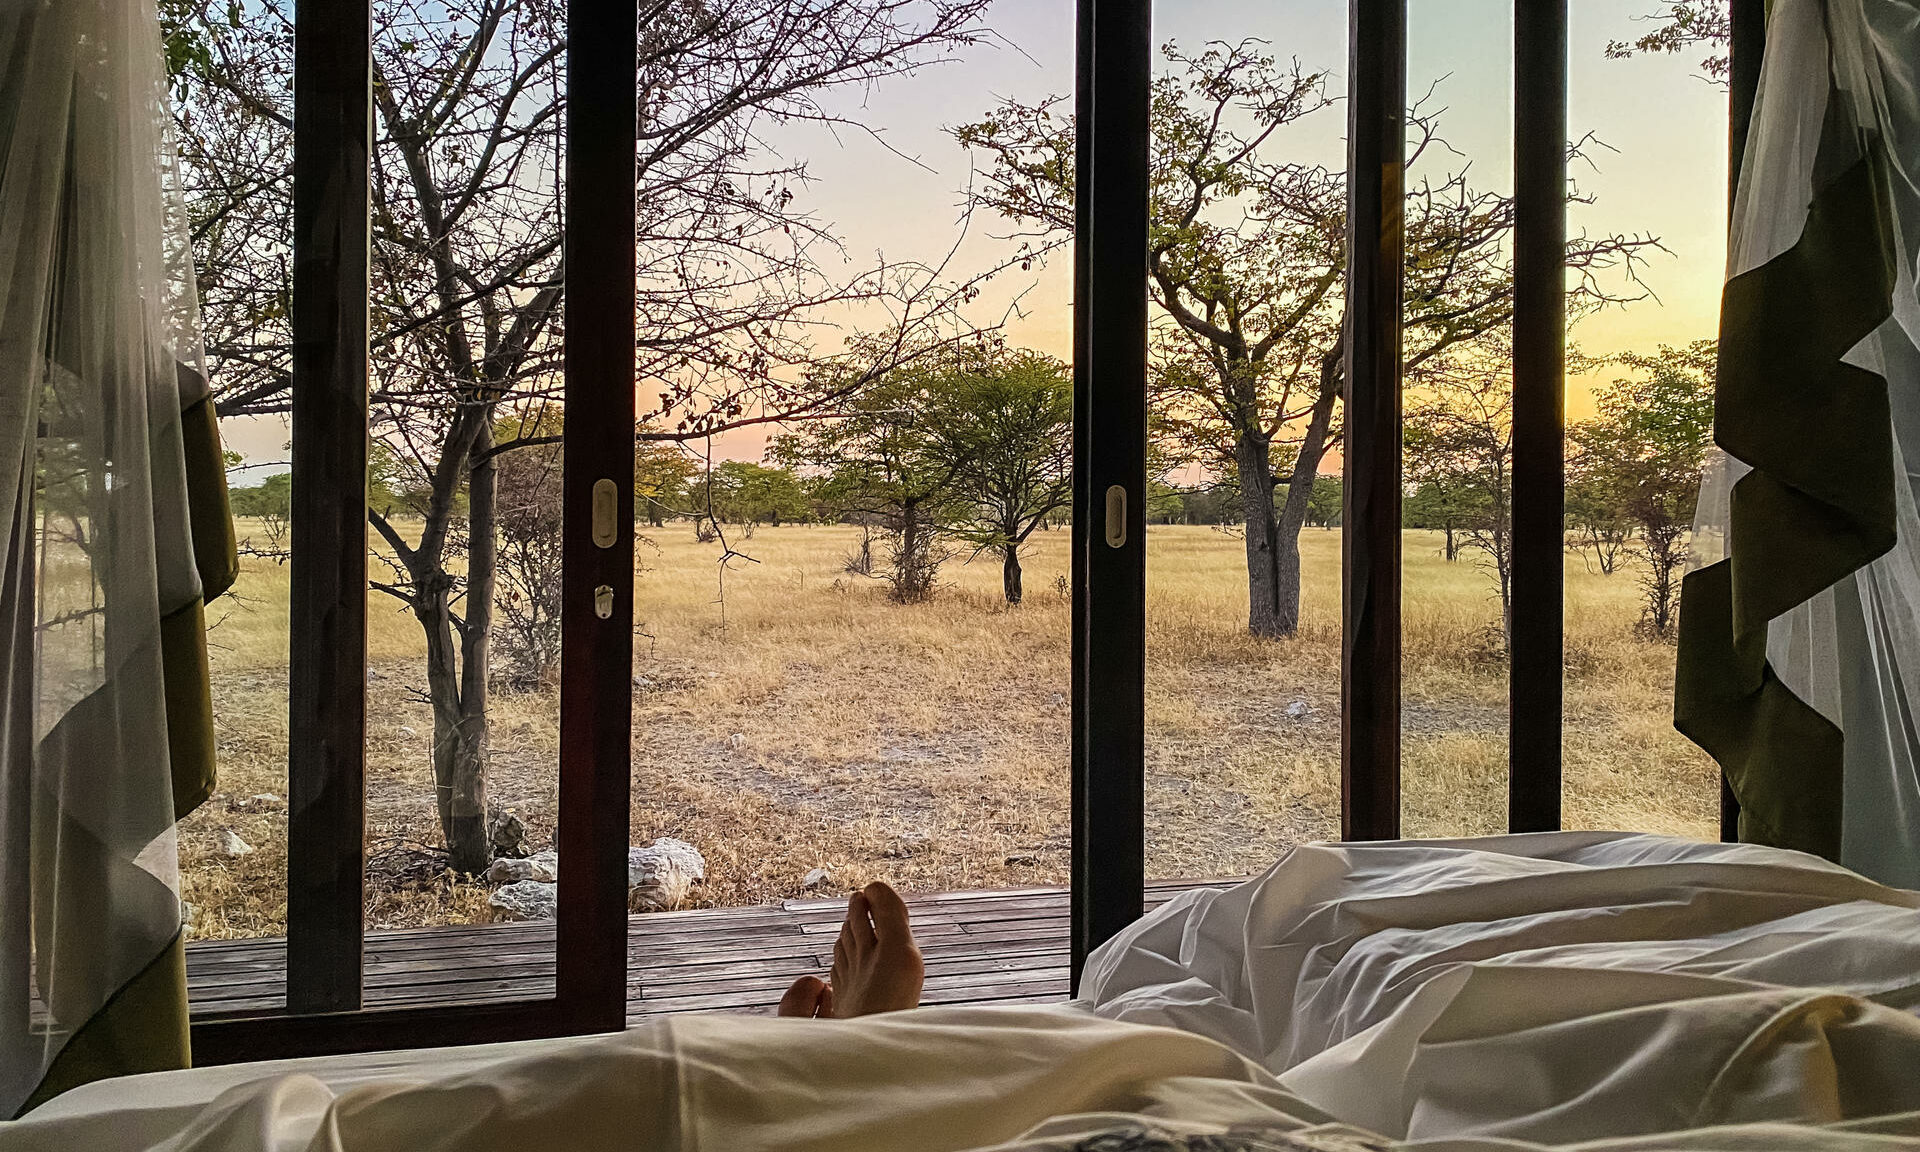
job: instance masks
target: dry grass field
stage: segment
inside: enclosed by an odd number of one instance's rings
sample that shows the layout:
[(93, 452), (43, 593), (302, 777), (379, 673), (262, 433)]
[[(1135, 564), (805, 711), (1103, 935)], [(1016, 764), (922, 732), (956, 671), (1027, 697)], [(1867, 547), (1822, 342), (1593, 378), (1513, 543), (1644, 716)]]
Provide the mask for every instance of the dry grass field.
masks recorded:
[[(1027, 565), (1028, 603), (1012, 610), (999, 601), (997, 562), (949, 563), (933, 603), (889, 604), (880, 583), (842, 570), (857, 532), (829, 526), (766, 527), (731, 542), (754, 559), (729, 567), (722, 598), (718, 551), (681, 522), (652, 530), (637, 583), (632, 839), (671, 834), (698, 845), (710, 864), (700, 903), (738, 906), (798, 895), (810, 869), (828, 869), (830, 891), (882, 877), (921, 890), (1064, 882), (1067, 876), (1068, 602), (1057, 588), (1067, 560), (1067, 533), (1037, 533)], [(1154, 526), (1149, 535), (1149, 869), (1156, 877), (1238, 875), (1262, 868), (1287, 844), (1335, 834), (1338, 811), (1338, 531), (1305, 531), (1306, 594), (1302, 634), (1282, 643), (1246, 636), (1242, 541), (1215, 528)], [(182, 829), (184, 885), (200, 938), (277, 934), (285, 920), (286, 568), (250, 558), (234, 598), (209, 611), (222, 788)], [(1605, 578), (1568, 557), (1567, 824), (1711, 836), (1718, 793), (1712, 763), (1670, 728), (1673, 647), (1636, 637), (1637, 585), (1630, 569)], [(1504, 822), (1505, 668), (1491, 637), (1498, 610), (1472, 552), (1445, 563), (1436, 533), (1407, 533), (1404, 832), (1413, 837), (1497, 832)], [(486, 920), (485, 888), (456, 882), (438, 866), (419, 632), (393, 601), (375, 594), (371, 614), (368, 833), (370, 926)], [(496, 695), (490, 794), (527, 820), (536, 848), (552, 843), (559, 701), (551, 691)], [(254, 850), (232, 856), (221, 843), (231, 830)]]

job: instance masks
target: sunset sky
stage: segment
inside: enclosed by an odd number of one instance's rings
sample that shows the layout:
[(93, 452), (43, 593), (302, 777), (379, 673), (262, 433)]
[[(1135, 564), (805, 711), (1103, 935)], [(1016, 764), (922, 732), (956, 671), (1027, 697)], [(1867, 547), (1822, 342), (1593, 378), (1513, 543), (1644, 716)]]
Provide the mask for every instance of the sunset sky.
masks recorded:
[[(1575, 137), (1590, 131), (1604, 144), (1590, 149), (1593, 166), (1576, 166), (1575, 180), (1597, 202), (1570, 211), (1572, 232), (1652, 234), (1670, 251), (1652, 253), (1642, 279), (1657, 297), (1590, 317), (1572, 335), (1584, 352), (1597, 355), (1712, 336), (1724, 261), (1726, 96), (1700, 76), (1699, 53), (1620, 61), (1603, 57), (1605, 43), (1643, 33), (1647, 0), (1580, 0), (1571, 7), (1570, 128)], [(981, 46), (960, 58), (860, 96), (846, 93), (829, 107), (879, 134), (809, 125), (787, 127), (768, 140), (789, 156), (804, 157), (814, 181), (800, 201), (845, 238), (848, 270), (869, 264), (881, 252), (891, 259), (938, 259), (955, 240), (970, 157), (947, 137), (946, 127), (979, 117), (1003, 96), (1031, 100), (1072, 91), (1073, 4), (1068, 0), (1002, 0), (989, 19), (1004, 44)], [(1409, 93), (1433, 92), (1448, 142), (1469, 161), (1476, 185), (1511, 191), (1511, 0), (1415, 0), (1410, 4)], [(1274, 53), (1332, 73), (1331, 87), (1343, 90), (1346, 59), (1346, 4), (1330, 0), (1165, 0), (1156, 6), (1155, 40), (1192, 48), (1207, 40), (1255, 37), (1268, 41)], [(1002, 280), (980, 303), (975, 319), (995, 319), (1018, 294), (1021, 312), (1008, 325), (1012, 341), (1064, 356), (1071, 345), (1067, 261), (1060, 257), (1051, 268)], [(1331, 110), (1286, 141), (1292, 155), (1338, 168), (1344, 152), (1343, 113)], [(976, 219), (954, 265), (956, 274), (981, 269), (1009, 250), (1002, 221)], [(742, 432), (719, 446), (722, 455), (755, 456), (761, 437)], [(1569, 418), (1589, 415), (1588, 379), (1570, 384)]]
[[(1578, 0), (1572, 5), (1570, 126), (1575, 137), (1590, 131), (1607, 146), (1591, 148), (1595, 168), (1576, 168), (1576, 182), (1598, 202), (1571, 212), (1570, 229), (1657, 235), (1669, 252), (1653, 252), (1643, 279), (1658, 297), (1587, 319), (1572, 335), (1590, 355), (1644, 349), (1713, 335), (1724, 256), (1726, 97), (1700, 76), (1699, 53), (1619, 61), (1604, 59), (1603, 45), (1646, 30), (1637, 16), (1656, 7), (1650, 0)], [(805, 160), (813, 180), (798, 202), (844, 237), (848, 273), (870, 266), (875, 259), (937, 261), (954, 244), (970, 160), (944, 129), (979, 116), (1006, 95), (1029, 100), (1072, 91), (1073, 7), (1071, 0), (999, 0), (988, 19), (1002, 43), (981, 45), (956, 59), (865, 93), (838, 93), (829, 108), (879, 134), (807, 124), (768, 129), (766, 143), (788, 157)], [(1478, 187), (1511, 189), (1511, 0), (1411, 0), (1409, 93), (1434, 90), (1446, 139), (1468, 159)], [(1192, 48), (1209, 39), (1264, 38), (1274, 53), (1332, 73), (1330, 87), (1344, 89), (1347, 5), (1341, 0), (1164, 0), (1156, 6), (1155, 40)], [(979, 304), (975, 320), (997, 318), (1018, 294), (1021, 314), (1008, 325), (1012, 341), (1064, 356), (1071, 341), (1066, 258), (1045, 269), (1001, 279)], [(1285, 141), (1291, 155), (1337, 168), (1342, 159), (1344, 116), (1337, 110), (1323, 113)], [(975, 220), (949, 274), (956, 277), (983, 268), (1009, 251), (1000, 220)], [(283, 458), (284, 427), (228, 428), (229, 437), (253, 462)], [(716, 455), (757, 458), (764, 436), (742, 433), (716, 444)], [(1568, 396), (1571, 419), (1591, 412), (1585, 381), (1575, 380)]]

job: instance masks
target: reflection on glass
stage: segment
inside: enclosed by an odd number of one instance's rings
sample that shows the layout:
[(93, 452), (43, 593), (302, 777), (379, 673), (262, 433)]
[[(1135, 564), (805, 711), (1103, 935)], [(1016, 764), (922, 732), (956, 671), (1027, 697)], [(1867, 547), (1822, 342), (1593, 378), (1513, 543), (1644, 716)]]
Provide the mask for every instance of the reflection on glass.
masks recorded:
[(1572, 284), (1610, 306), (1585, 309), (1572, 328), (1567, 411), (1568, 523), (1564, 824), (1574, 828), (1619, 828), (1711, 839), (1717, 837), (1718, 774), (1710, 758), (1674, 730), (1672, 720), (1678, 585), (1712, 421), (1713, 342), (1725, 256), (1727, 99), (1705, 58), (1712, 52), (1611, 54), (1610, 44), (1631, 44), (1649, 31), (1631, 10), (1578, 5), (1570, 9), (1570, 117), (1576, 137), (1591, 131), (1595, 142), (1574, 170), (1583, 197), (1569, 207), (1569, 233), (1594, 245), (1614, 237), (1617, 257), (1582, 270)]
[(1153, 129), (1151, 418), (1156, 456), (1148, 538), (1148, 865), (1150, 878), (1233, 876), (1261, 869), (1292, 843), (1335, 834), (1339, 816), (1340, 327), (1344, 298), (1344, 117), (1345, 7), (1334, 3), (1295, 4), (1287, 13), (1224, 3), (1160, 6)]

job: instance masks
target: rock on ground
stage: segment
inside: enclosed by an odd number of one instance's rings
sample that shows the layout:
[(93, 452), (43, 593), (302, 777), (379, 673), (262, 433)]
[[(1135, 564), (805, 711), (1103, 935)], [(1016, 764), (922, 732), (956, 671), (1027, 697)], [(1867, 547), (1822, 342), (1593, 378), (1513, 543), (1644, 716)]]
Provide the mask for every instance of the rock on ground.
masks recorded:
[(554, 919), (557, 906), (557, 884), (535, 880), (521, 880), (501, 887), (489, 896), (488, 903), (499, 914), (496, 918), (512, 920), (531, 920)]
[(663, 911), (672, 909), (685, 900), (693, 885), (705, 880), (705, 861), (701, 853), (690, 843), (672, 837), (660, 837), (642, 846), (630, 848), (628, 856), (628, 873), (631, 907), (638, 911)]
[[(631, 907), (637, 911), (666, 911), (685, 901), (693, 886), (705, 880), (705, 858), (691, 843), (665, 836), (628, 850), (628, 876)], [(525, 858), (497, 857), (488, 868), (485, 880), (498, 888), (489, 898), (490, 905), (516, 919), (543, 919), (552, 917), (559, 866), (557, 851), (546, 850)]]
[(512, 811), (496, 810), (488, 820), (487, 835), (496, 855), (507, 857), (517, 857), (526, 855), (527, 830), (524, 821)]
[(546, 850), (525, 858), (499, 857), (492, 861), (485, 875), (486, 883), (496, 886), (531, 880), (549, 883), (556, 882), (558, 877), (558, 862), (557, 851)]

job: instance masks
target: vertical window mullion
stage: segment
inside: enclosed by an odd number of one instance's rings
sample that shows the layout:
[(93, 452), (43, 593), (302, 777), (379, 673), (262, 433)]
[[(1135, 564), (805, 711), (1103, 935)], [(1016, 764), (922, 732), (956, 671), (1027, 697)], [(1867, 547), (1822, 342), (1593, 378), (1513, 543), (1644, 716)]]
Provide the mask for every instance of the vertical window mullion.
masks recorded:
[(1401, 608), (1401, 308), (1403, 279), (1406, 31), (1406, 0), (1350, 0), (1347, 310), (1344, 367), (1346, 430), (1342, 544), (1342, 837), (1351, 840), (1393, 839), (1399, 836)]
[(1509, 831), (1553, 831), (1561, 825), (1565, 527), (1564, 523), (1565, 289), (1568, 63), (1567, 0), (1523, 0), (1514, 6), (1514, 124), (1515, 178), (1511, 532), (1512, 536), (1509, 763)]
[(292, 489), (289, 651), (289, 818), (287, 868), (287, 1005), (291, 1012), (337, 1012), (362, 1006), (366, 673), (369, 219), (371, 19), (369, 0), (299, 0), (295, 21), (292, 334)]
[[(1728, 14), (1730, 23), (1729, 68), (1729, 154), (1728, 177), (1729, 230), (1748, 138), (1766, 45), (1766, 0), (1731, 0)], [(1740, 804), (1723, 769), (1720, 774), (1720, 798), (1719, 819), (1720, 839), (1724, 842), (1738, 842)]]

